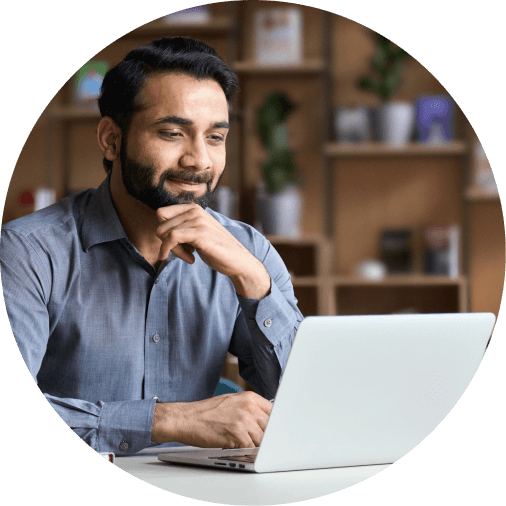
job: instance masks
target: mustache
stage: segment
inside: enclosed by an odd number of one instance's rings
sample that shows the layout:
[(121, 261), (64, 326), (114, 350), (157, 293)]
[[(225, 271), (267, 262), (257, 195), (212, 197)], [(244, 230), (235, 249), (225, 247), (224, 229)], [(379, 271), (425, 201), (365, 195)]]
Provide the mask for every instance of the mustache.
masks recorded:
[(196, 184), (207, 184), (213, 180), (213, 174), (211, 171), (201, 172), (197, 173), (191, 170), (185, 170), (169, 169), (161, 174), (160, 179), (160, 185), (168, 179), (175, 179)]

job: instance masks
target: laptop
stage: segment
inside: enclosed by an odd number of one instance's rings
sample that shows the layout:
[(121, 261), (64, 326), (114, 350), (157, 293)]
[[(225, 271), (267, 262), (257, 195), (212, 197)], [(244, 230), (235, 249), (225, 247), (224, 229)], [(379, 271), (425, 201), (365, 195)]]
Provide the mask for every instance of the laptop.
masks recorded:
[(306, 317), (299, 326), (260, 447), (253, 449), (198, 449), (159, 454), (158, 459), (164, 462), (204, 466), (220, 469), (258, 473), (370, 465), (391, 464), (407, 453), (426, 437), (446, 416), (466, 389), (481, 362), (495, 322), (495, 316), (489, 313)]

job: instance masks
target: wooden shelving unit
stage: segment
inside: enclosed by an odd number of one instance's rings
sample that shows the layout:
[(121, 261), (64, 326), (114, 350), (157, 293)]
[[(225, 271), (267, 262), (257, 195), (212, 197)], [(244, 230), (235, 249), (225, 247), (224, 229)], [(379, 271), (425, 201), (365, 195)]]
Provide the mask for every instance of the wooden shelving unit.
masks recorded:
[(306, 315), (313, 314), (330, 315), (335, 313), (330, 276), (332, 268), (332, 246), (330, 241), (322, 235), (307, 235), (299, 238), (272, 236), (267, 237), (282, 257), (292, 277), (295, 295), (298, 299), (301, 312)]
[[(103, 59), (114, 65), (131, 49), (162, 36), (177, 35), (195, 37), (212, 46), (239, 75), (241, 90), (237, 106), (232, 109), (233, 126), (228, 141), (228, 166), (222, 183), (236, 192), (239, 200), (240, 220), (253, 223), (251, 212), (255, 185), (262, 178), (260, 167), (265, 155), (256, 135), (255, 112), (271, 91), (285, 92), (297, 106), (288, 123), (295, 160), (303, 180), (303, 234), (299, 238), (269, 237), (290, 271), (296, 297), (303, 315), (368, 314), (407, 312), (498, 311), (504, 277), (505, 257), (504, 225), (498, 195), (485, 193), (469, 185), (472, 162), (472, 139), (465, 134), (466, 117), (460, 112), (456, 140), (446, 144), (432, 145), (413, 142), (403, 146), (392, 146), (379, 143), (345, 144), (334, 141), (333, 114), (337, 105), (378, 105), (353, 83), (366, 72), (374, 50), (368, 29), (350, 20), (300, 5), (304, 18), (304, 57), (300, 65), (270, 66), (254, 62), (254, 37), (252, 20), (256, 9), (280, 6), (266, 2), (225, 2), (211, 5), (212, 19), (206, 24), (170, 24), (157, 20), (130, 32), (90, 59)], [(60, 199), (68, 192), (99, 185), (105, 176), (94, 130), (100, 116), (97, 109), (75, 105), (72, 99), (71, 79), (57, 95), (33, 130), (18, 161), (6, 201), (4, 222), (32, 211), (17, 204), (17, 196), (23, 189), (46, 185), (49, 178)], [(378, 235), (384, 228), (411, 228), (420, 231), (429, 224), (460, 223), (463, 233), (463, 270), (458, 278), (422, 275), (419, 268), (409, 275), (391, 275), (379, 281), (364, 280), (353, 276), (355, 266), (364, 259), (380, 257)], [(420, 94), (445, 94), (440, 83), (415, 60), (408, 65), (404, 87), (395, 98), (412, 101)], [(239, 378), (237, 362), (230, 357), (222, 374), (245, 388), (250, 388)]]
[[(120, 38), (92, 59), (106, 59), (113, 66), (131, 49), (161, 36), (179, 35), (197, 38), (213, 46), (239, 75), (241, 89), (238, 106), (232, 109), (233, 127), (228, 148), (228, 168), (222, 182), (238, 193), (241, 221), (253, 222), (249, 214), (255, 185), (261, 177), (260, 165), (265, 155), (256, 137), (255, 112), (270, 91), (284, 91), (297, 105), (289, 121), (290, 137), (297, 165), (303, 178), (303, 235), (299, 238), (269, 237), (291, 271), (295, 292), (304, 314), (351, 314), (381, 311), (397, 312), (416, 302), (422, 310), (447, 311), (487, 310), (498, 312), (498, 296), (488, 297), (485, 287), (496, 282), (495, 294), (504, 275), (504, 230), (501, 225), (499, 196), (487, 194), (473, 187), (466, 188), (472, 163), (471, 142), (460, 127), (454, 142), (434, 145), (412, 142), (404, 146), (392, 146), (376, 142), (349, 144), (334, 142), (332, 115), (336, 106), (363, 103), (375, 107), (371, 97), (350, 84), (366, 71), (374, 51), (368, 29), (350, 20), (300, 5), (304, 18), (304, 57), (299, 65), (262, 65), (254, 62), (252, 18), (256, 9), (270, 7), (268, 2), (226, 2), (211, 5), (212, 17), (207, 24), (168, 24), (161, 19), (140, 27)], [(68, 191), (99, 185), (104, 176), (94, 130), (100, 116), (97, 109), (75, 105), (72, 100), (72, 84), (70, 80), (48, 108), (24, 150), (14, 175), (26, 172), (14, 185), (15, 190), (43, 184), (44, 173), (50, 171), (60, 199)], [(390, 276), (380, 281), (369, 281), (353, 277), (354, 266), (365, 258), (379, 257), (378, 234), (383, 228), (410, 227), (420, 229), (426, 225), (452, 222), (461, 224), (465, 236), (462, 249), (467, 261), (459, 278), (421, 275)], [(440, 83), (415, 61), (407, 69), (406, 85), (397, 98), (412, 101), (420, 94), (445, 93)], [(485, 273), (488, 282), (475, 291)], [(10, 213), (12, 219), (27, 210), (19, 210)], [(460, 112), (459, 125), (467, 123)], [(494, 226), (486, 226), (491, 215)], [(52, 141), (46, 142), (51, 131)]]

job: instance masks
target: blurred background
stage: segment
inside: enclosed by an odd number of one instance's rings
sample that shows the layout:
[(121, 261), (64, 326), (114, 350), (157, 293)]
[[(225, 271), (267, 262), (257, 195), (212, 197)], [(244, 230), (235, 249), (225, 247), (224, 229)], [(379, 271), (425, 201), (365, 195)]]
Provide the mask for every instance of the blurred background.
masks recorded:
[(196, 38), (212, 45), (239, 76), (241, 90), (232, 110), (226, 174), (212, 204), (216, 210), (252, 225), (268, 236), (279, 252), (290, 271), (301, 311), (306, 315), (411, 313), (489, 311), (498, 314), (505, 273), (505, 238), (501, 206), (493, 174), (481, 144), (465, 116), (442, 85), (423, 66), (388, 39), (348, 19), (318, 9), (286, 3), (241, 1), (211, 4), (163, 17), (126, 34), (93, 57), (61, 88), (31, 132), (14, 171), (5, 205), (3, 223), (35, 211), (73, 192), (100, 185), (105, 177), (95, 131), (99, 120), (96, 98), (104, 72), (123, 58), (129, 50), (163, 36), (180, 35)]

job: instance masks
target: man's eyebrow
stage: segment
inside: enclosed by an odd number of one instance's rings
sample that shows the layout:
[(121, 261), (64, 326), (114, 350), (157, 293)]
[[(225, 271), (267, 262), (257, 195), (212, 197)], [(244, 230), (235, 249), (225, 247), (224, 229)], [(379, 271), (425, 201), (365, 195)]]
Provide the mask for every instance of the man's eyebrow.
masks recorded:
[[(173, 116), (168, 116), (160, 118), (161, 119), (156, 120), (155, 125), (169, 124), (175, 124), (185, 126), (193, 126), (194, 124), (193, 120), (172, 115)], [(213, 124), (210, 128), (220, 128), (229, 129), (229, 123), (226, 121), (221, 121)]]

